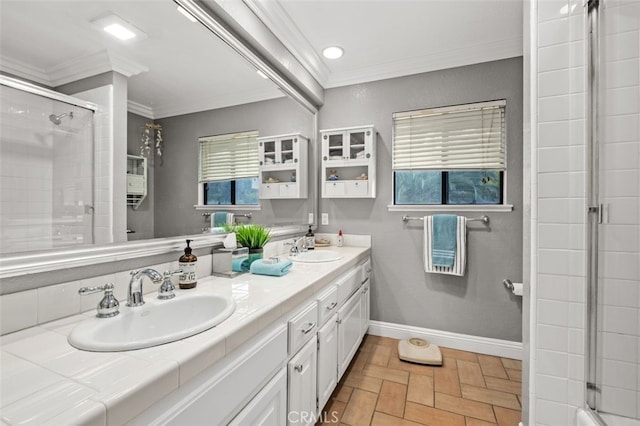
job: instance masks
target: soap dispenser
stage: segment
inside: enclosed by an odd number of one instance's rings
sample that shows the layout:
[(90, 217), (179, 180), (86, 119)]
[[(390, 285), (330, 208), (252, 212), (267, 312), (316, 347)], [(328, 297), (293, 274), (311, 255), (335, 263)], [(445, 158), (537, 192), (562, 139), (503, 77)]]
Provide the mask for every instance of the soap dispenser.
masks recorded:
[(309, 227), (307, 234), (305, 236), (306, 245), (308, 250), (313, 250), (315, 247), (315, 235), (312, 229), (313, 228), (310, 224)]
[(343, 233), (340, 229), (337, 238), (337, 247), (342, 247), (344, 243)]
[(191, 289), (196, 287), (197, 283), (196, 269), (197, 263), (197, 257), (192, 254), (192, 250), (189, 244), (194, 240), (186, 239), (187, 246), (184, 250), (184, 254), (179, 259), (179, 267), (182, 271), (179, 277), (179, 285), (180, 289)]

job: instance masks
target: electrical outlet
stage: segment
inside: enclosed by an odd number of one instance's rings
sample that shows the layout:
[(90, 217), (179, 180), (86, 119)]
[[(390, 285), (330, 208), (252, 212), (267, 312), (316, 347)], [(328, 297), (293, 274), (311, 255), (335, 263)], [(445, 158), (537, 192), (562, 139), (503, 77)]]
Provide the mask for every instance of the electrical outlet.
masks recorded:
[(328, 213), (322, 213), (321, 220), (322, 225), (328, 225), (329, 223), (329, 217)]
[(313, 224), (314, 220), (314, 215), (313, 213), (309, 213), (308, 216), (308, 224)]

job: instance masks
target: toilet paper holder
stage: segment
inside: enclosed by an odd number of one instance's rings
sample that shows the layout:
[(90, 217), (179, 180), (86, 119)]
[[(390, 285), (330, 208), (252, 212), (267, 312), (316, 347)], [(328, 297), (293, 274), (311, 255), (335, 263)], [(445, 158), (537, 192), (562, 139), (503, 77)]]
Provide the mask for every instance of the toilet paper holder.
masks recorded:
[(512, 281), (508, 279), (504, 279), (503, 282), (504, 286), (511, 291), (513, 291), (514, 290), (514, 286)]

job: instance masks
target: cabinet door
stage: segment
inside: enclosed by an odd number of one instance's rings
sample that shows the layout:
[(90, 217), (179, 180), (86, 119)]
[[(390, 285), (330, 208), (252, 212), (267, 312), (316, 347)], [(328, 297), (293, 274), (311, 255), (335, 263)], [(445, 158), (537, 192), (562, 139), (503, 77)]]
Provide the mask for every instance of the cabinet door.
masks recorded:
[(333, 314), (326, 324), (322, 328), (318, 330), (318, 361), (317, 382), (318, 410), (322, 409), (328, 401), (333, 391), (337, 385), (338, 340), (337, 331), (337, 314)]
[(357, 159), (366, 160), (371, 158), (372, 152), (371, 154), (372, 129), (359, 129), (347, 132), (347, 136), (345, 141), (348, 145), (347, 150), (349, 159), (353, 160)]
[(283, 367), (276, 375), (251, 401), (230, 423), (230, 426), (280, 426), (286, 423), (286, 398), (287, 392), (286, 369)]
[(341, 378), (356, 352), (361, 340), (361, 293), (356, 291), (338, 311), (338, 380)]
[(262, 166), (275, 165), (278, 159), (277, 154), (277, 150), (276, 146), (278, 141), (274, 140), (264, 140), (259, 142), (259, 165)]
[(323, 157), (323, 161), (342, 161), (349, 158), (349, 155), (345, 145), (346, 132), (338, 131), (336, 132), (331, 132), (323, 133), (322, 137)]
[(361, 288), (361, 337), (363, 337), (367, 332), (369, 326), (370, 318), (370, 280), (368, 279), (363, 284)]
[(297, 196), (298, 194), (298, 185), (295, 183), (282, 183), (278, 186), (280, 186), (279, 191), (279, 196), (285, 198), (292, 198)]
[(317, 343), (316, 339), (310, 339), (288, 363), (288, 411), (287, 420), (289, 425), (313, 425), (316, 419), (317, 405), (316, 393), (317, 391)]
[(368, 180), (356, 180), (354, 181), (350, 181), (346, 182), (346, 191), (345, 191), (348, 196), (357, 197), (364, 197), (368, 196)]

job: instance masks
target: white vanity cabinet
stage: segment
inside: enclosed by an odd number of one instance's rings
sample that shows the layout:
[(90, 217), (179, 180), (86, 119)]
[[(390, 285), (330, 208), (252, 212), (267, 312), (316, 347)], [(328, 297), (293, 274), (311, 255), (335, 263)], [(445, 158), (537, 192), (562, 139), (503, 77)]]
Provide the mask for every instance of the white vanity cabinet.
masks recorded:
[(362, 284), (361, 287), (361, 312), (362, 316), (361, 321), (361, 338), (365, 335), (368, 330), (370, 322), (370, 278), (372, 269), (371, 264), (371, 259), (369, 258), (360, 265), (361, 279)]
[(316, 339), (310, 339), (296, 355), (292, 357), (287, 366), (288, 374), (288, 425), (311, 425), (315, 424), (317, 408), (316, 384), (317, 376), (317, 344)]
[(280, 426), (285, 424), (287, 420), (287, 370), (283, 367), (276, 375), (251, 401), (230, 423), (229, 426)]
[(333, 391), (337, 385), (338, 359), (338, 333), (337, 315), (335, 312), (318, 331), (317, 379), (318, 410), (322, 409), (328, 401)]
[(371, 125), (363, 126), (325, 130), (320, 130), (322, 150), (322, 198), (375, 198), (376, 194), (376, 129)]
[(297, 133), (291, 134), (258, 138), (259, 156), (259, 172), (260, 188), (259, 193), (261, 199), (295, 199), (308, 197), (308, 138)]
[(338, 381), (342, 377), (358, 348), (361, 341), (361, 324), (362, 316), (361, 293), (356, 291), (338, 311), (337, 317), (338, 333)]

